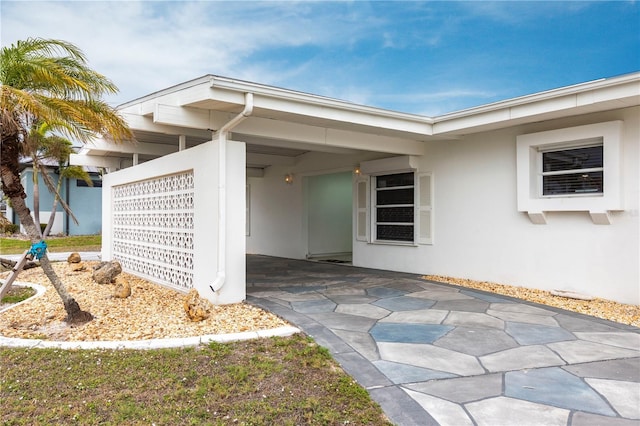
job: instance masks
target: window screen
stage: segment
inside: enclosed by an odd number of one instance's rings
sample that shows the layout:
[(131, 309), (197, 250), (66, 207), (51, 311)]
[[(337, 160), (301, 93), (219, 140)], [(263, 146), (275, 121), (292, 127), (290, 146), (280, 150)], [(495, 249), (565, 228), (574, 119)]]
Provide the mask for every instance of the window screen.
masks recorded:
[(542, 195), (547, 196), (559, 195), (603, 193), (603, 145), (542, 152)]
[(375, 220), (376, 240), (410, 242), (414, 241), (414, 218), (415, 214), (414, 203), (414, 172), (377, 176), (375, 184)]

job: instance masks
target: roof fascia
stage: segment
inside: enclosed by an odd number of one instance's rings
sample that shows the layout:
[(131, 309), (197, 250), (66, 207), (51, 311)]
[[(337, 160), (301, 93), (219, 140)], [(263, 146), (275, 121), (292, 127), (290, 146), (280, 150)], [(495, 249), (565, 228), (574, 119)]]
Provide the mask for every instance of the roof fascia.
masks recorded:
[(430, 117), (415, 114), (405, 113), (353, 103), (333, 98), (286, 89), (216, 76), (211, 76), (210, 87), (216, 89), (224, 89), (244, 93), (248, 92), (258, 95), (285, 100), (293, 102), (319, 106), (323, 108), (330, 108), (347, 111), (357, 112), (374, 116), (385, 117), (431, 124), (432, 120)]
[(466, 130), (476, 129), (485, 126), (503, 123), (502, 127), (538, 119), (543, 114), (547, 115), (564, 111), (568, 109), (589, 106), (597, 103), (637, 97), (636, 105), (640, 103), (640, 72), (617, 77), (596, 80), (515, 98), (441, 115), (433, 118), (434, 135), (444, 134), (448, 132), (455, 132), (462, 133)]
[(343, 100), (305, 93), (297, 91), (216, 76), (210, 76), (211, 99), (232, 101), (245, 93), (252, 93), (254, 97), (254, 115), (260, 115), (259, 109), (285, 115), (290, 114), (292, 121), (301, 122), (295, 116), (311, 117), (316, 120), (326, 120), (326, 128), (332, 128), (331, 122), (351, 124), (374, 128), (411, 133), (418, 135), (431, 135), (431, 118), (420, 115), (405, 113), (351, 103)]
[(205, 83), (209, 82), (211, 75), (206, 75), (204, 76), (175, 85), (132, 100), (119, 105), (115, 108), (119, 110), (129, 108), (161, 97), (182, 90)]
[[(583, 111), (580, 107), (595, 107), (600, 102), (602, 110), (611, 109), (605, 102), (637, 97), (640, 102), (640, 72), (615, 77), (596, 80), (497, 102), (433, 117), (404, 113), (367, 106), (327, 97), (208, 74), (121, 105), (119, 109), (144, 115), (148, 114), (158, 101), (180, 98), (180, 92), (187, 96), (175, 106), (186, 106), (210, 100), (231, 105), (236, 104), (241, 107), (241, 95), (248, 92), (253, 93), (257, 108), (274, 111), (278, 113), (312, 117), (318, 119), (326, 119), (328, 124), (332, 121), (375, 127), (430, 136), (449, 136), (480, 131), (490, 128), (502, 128), (533, 121), (569, 115)], [(621, 102), (620, 107), (630, 106)]]
[(286, 115), (293, 122), (303, 122), (305, 116), (317, 120), (324, 120), (327, 128), (335, 127), (330, 123), (335, 122), (336, 128), (344, 128), (343, 124), (361, 126), (418, 135), (428, 135), (432, 133), (431, 118), (424, 116), (394, 111), (352, 103), (337, 99), (245, 81), (212, 75), (206, 75), (201, 77), (145, 96), (118, 106), (119, 111), (138, 115), (151, 116), (156, 112), (158, 105), (171, 105), (181, 107), (192, 107), (230, 113), (242, 108), (245, 93), (252, 93), (254, 97), (254, 116), (260, 116), (260, 109), (266, 117), (288, 122)]

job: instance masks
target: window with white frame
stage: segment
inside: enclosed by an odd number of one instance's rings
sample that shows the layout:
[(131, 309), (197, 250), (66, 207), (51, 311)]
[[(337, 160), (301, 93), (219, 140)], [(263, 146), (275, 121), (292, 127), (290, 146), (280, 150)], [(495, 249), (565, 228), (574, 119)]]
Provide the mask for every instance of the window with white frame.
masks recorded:
[(414, 242), (415, 193), (414, 172), (407, 172), (394, 174), (375, 176), (373, 188), (374, 220), (373, 228), (374, 234), (374, 241)]
[(564, 211), (588, 211), (595, 224), (610, 224), (609, 211), (622, 210), (621, 181), (621, 121), (613, 121), (522, 135), (517, 136), (517, 181), (518, 211), (527, 212), (533, 223), (542, 224), (546, 223), (545, 212)]
[(412, 170), (392, 172), (387, 174), (361, 175), (355, 180), (355, 240), (379, 244), (433, 244), (433, 175), (429, 172), (419, 173)]

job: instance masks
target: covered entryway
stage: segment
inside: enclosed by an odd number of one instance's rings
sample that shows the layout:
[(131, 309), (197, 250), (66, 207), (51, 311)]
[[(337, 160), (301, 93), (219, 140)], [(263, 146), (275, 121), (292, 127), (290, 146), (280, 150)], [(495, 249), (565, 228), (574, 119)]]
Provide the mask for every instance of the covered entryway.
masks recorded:
[(103, 167), (107, 172), (103, 194), (103, 229), (103, 254), (105, 258), (127, 259), (126, 270), (184, 290), (196, 287), (200, 294), (217, 303), (233, 303), (245, 299), (244, 252), (300, 259), (321, 256), (350, 255), (353, 242), (353, 172), (361, 162), (396, 156), (422, 156), (432, 130), (429, 118), (361, 106), (338, 100), (242, 81), (208, 75), (130, 102), (117, 108), (134, 131), (135, 143), (118, 145), (104, 138), (85, 146), (82, 153), (71, 158), (75, 164)]

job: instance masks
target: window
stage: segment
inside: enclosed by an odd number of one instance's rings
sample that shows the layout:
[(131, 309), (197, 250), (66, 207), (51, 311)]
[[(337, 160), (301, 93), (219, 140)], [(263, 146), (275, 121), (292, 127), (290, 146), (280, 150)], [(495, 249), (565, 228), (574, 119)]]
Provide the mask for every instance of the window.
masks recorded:
[(375, 240), (387, 241), (414, 242), (414, 209), (415, 203), (414, 186), (414, 172), (375, 176), (374, 195), (375, 223), (374, 222)]
[(398, 156), (359, 163), (361, 174), (355, 179), (354, 220), (355, 241), (379, 244), (395, 244), (402, 245), (433, 244), (433, 233), (434, 225), (433, 202), (434, 192), (432, 172), (418, 172), (418, 163), (416, 158), (411, 156)]
[[(81, 179), (77, 179), (76, 182), (76, 186), (79, 187), (89, 187), (88, 183), (85, 181)], [(91, 179), (93, 184), (92, 187), (97, 188), (101, 188), (102, 186), (102, 180)]]
[(601, 143), (596, 146), (581, 147), (561, 150), (541, 151), (541, 158), (542, 196), (571, 195), (586, 195), (603, 194), (603, 147)]
[(612, 121), (517, 136), (517, 189), (518, 211), (526, 212), (533, 223), (543, 224), (547, 223), (546, 212), (573, 211), (588, 211), (595, 224), (610, 224), (609, 212), (623, 209), (622, 195), (621, 148), (622, 121)]

